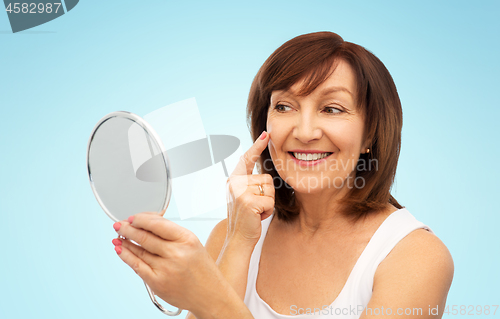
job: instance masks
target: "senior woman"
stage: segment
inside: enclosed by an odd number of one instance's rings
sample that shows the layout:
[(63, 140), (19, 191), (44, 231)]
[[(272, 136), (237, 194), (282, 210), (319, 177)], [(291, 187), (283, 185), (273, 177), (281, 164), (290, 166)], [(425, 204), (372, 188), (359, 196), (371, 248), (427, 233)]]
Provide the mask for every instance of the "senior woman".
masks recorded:
[[(118, 234), (141, 243), (142, 249), (125, 240), (115, 240), (117, 252), (161, 298), (175, 306), (190, 310), (187, 318), (301, 318), (322, 317), (365, 318), (392, 315), (420, 318), (441, 317), (453, 276), (453, 261), (446, 247), (427, 225), (420, 222), (390, 194), (396, 171), (401, 142), (402, 112), (397, 91), (391, 76), (381, 61), (363, 47), (347, 42), (333, 32), (318, 32), (299, 36), (285, 43), (268, 58), (255, 77), (250, 92), (247, 111), (254, 144), (242, 157), (227, 182), (228, 217), (215, 226), (204, 248), (191, 232), (154, 214), (140, 213), (116, 225)], [(261, 174), (251, 175), (256, 163)]]

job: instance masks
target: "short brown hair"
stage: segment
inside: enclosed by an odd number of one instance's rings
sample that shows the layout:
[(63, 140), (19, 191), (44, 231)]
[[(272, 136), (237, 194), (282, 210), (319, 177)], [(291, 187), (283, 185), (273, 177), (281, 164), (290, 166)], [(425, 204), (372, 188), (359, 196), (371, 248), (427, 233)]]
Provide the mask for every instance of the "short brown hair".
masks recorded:
[[(378, 166), (376, 170), (359, 170), (356, 164), (356, 176), (364, 177), (364, 187), (359, 188), (353, 187), (341, 201), (343, 213), (356, 219), (386, 208), (388, 203), (398, 208), (403, 208), (390, 193), (395, 176), (401, 146), (402, 110), (396, 87), (390, 73), (377, 57), (361, 46), (345, 41), (337, 34), (330, 32), (317, 32), (298, 36), (288, 41), (278, 48), (264, 63), (253, 80), (249, 95), (247, 109), (247, 122), (254, 142), (266, 127), (268, 110), (272, 92), (276, 90), (287, 90), (300, 80), (304, 80), (304, 85), (297, 95), (305, 96), (312, 92), (331, 75), (334, 63), (340, 59), (348, 63), (354, 71), (357, 84), (357, 97), (358, 107), (365, 116), (365, 141), (370, 141), (370, 153), (361, 154), (358, 162), (376, 159)], [(270, 174), (275, 182), (275, 210), (279, 220), (290, 221), (299, 215), (300, 205), (295, 199), (293, 191), (279, 175), (274, 166), (262, 165), (272, 160), (267, 147), (258, 159), (260, 174)]]

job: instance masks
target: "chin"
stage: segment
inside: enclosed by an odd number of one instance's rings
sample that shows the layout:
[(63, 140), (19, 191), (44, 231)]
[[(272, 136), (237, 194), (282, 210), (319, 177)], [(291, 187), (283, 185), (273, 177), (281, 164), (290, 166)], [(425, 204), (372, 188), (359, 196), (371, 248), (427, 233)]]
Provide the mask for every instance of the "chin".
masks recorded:
[(315, 194), (323, 192), (325, 189), (333, 187), (329, 182), (330, 178), (321, 178), (316, 174), (312, 174), (308, 176), (303, 174), (299, 176), (287, 176), (284, 179), (288, 185), (290, 185), (296, 193), (311, 194)]

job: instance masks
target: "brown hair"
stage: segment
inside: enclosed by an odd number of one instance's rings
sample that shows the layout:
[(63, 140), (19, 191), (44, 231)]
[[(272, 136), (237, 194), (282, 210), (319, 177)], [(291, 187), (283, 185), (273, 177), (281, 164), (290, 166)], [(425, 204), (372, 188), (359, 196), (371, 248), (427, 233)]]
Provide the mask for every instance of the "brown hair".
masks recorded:
[[(298, 94), (304, 96), (312, 92), (334, 72), (333, 64), (340, 59), (346, 61), (353, 69), (357, 83), (357, 97), (358, 107), (365, 116), (365, 141), (370, 141), (370, 153), (360, 155), (359, 161), (377, 160), (377, 170), (359, 170), (356, 164), (356, 177), (361, 176), (365, 182), (364, 187), (353, 187), (340, 202), (344, 215), (358, 219), (372, 212), (377, 212), (387, 207), (388, 202), (398, 208), (403, 208), (390, 193), (395, 176), (401, 146), (402, 110), (396, 87), (390, 73), (377, 57), (361, 46), (345, 41), (337, 34), (330, 32), (317, 32), (298, 36), (288, 41), (278, 48), (264, 63), (253, 80), (249, 95), (247, 109), (247, 123), (251, 132), (252, 139), (256, 140), (262, 131), (266, 130), (267, 116), (272, 90), (287, 90), (300, 80), (304, 80), (304, 85)], [(292, 221), (299, 214), (300, 204), (295, 199), (293, 190), (279, 175), (273, 165), (262, 165), (272, 161), (267, 147), (259, 157), (258, 166), (261, 174), (271, 174), (275, 183), (275, 208), (278, 218), (285, 221)]]

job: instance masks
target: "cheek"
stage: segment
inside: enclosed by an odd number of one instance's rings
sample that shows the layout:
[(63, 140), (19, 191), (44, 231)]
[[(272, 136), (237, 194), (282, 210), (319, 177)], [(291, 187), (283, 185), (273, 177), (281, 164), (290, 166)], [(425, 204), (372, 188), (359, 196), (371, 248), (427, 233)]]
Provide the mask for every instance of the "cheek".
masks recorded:
[(266, 125), (267, 127), (267, 132), (269, 133), (270, 137), (268, 145), (268, 148), (273, 159), (277, 156), (279, 156), (279, 154), (282, 150), (284, 144), (287, 137), (287, 131), (286, 124), (279, 120), (272, 118), (268, 118)]
[(273, 126), (272, 121), (270, 121), (268, 120), (266, 127), (266, 129), (268, 133), (270, 136), (268, 144), (268, 148), (271, 159), (271, 160), (275, 161), (276, 157), (276, 148), (275, 141), (278, 140), (274, 135), (276, 134), (273, 131)]
[(344, 151), (349, 154), (361, 146), (362, 132), (362, 126), (359, 125), (359, 123), (345, 122), (343, 123), (336, 123), (336, 125), (331, 125), (324, 131), (329, 138), (341, 152)]
[[(269, 116), (268, 116), (266, 124), (266, 129), (268, 133), (272, 133), (276, 124), (276, 120)], [(273, 137), (272, 135), (271, 138)]]

